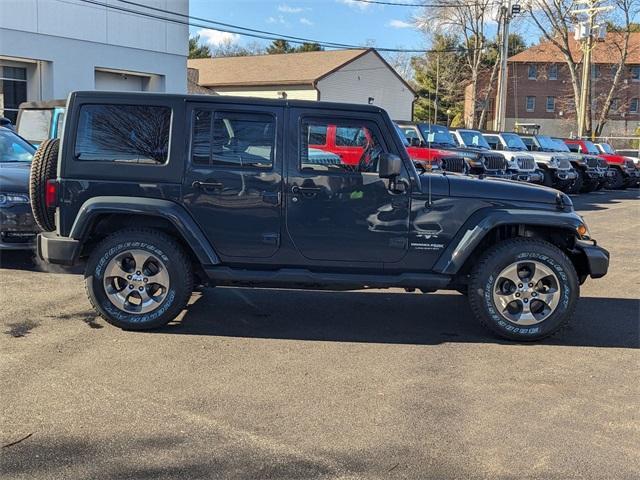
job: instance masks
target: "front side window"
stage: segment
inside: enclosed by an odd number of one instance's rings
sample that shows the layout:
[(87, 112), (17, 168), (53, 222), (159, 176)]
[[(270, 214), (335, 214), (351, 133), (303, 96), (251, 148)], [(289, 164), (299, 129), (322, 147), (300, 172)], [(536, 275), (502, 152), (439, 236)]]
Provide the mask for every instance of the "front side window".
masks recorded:
[[(315, 171), (329, 173), (354, 173), (377, 172), (380, 155), (384, 152), (384, 148), (376, 129), (369, 121), (349, 120), (313, 120), (309, 119), (302, 122), (300, 140), (301, 144), (300, 165), (302, 171)], [(326, 131), (327, 136), (325, 144), (314, 143), (315, 139), (313, 132), (320, 130)]]
[(273, 163), (275, 148), (275, 118), (269, 114), (246, 112), (216, 112), (209, 110), (195, 110), (194, 115), (191, 152), (193, 164), (210, 166), (271, 169)]
[(546, 101), (546, 111), (549, 112), (553, 112), (555, 109), (555, 97), (553, 96), (547, 96)]
[(558, 65), (554, 64), (549, 67), (548, 78), (550, 80), (557, 80), (558, 78)]
[(528, 79), (531, 80), (536, 80), (537, 78), (537, 65), (535, 64), (530, 64), (528, 67)]
[(156, 165), (166, 163), (168, 158), (171, 116), (171, 108), (162, 106), (143, 105), (94, 104), (81, 105), (78, 121), (75, 149), (75, 159), (82, 161), (102, 161), (147, 164)]
[(534, 112), (535, 110), (535, 96), (527, 96), (526, 99), (526, 111), (529, 112)]

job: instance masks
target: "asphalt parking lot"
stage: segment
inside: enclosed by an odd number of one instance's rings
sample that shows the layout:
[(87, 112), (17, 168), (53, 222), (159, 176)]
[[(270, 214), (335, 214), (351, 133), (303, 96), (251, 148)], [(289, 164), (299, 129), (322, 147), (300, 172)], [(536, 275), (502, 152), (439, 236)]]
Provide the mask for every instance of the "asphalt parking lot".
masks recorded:
[(640, 478), (640, 308), (639, 191), (601, 192), (574, 197), (575, 206), (585, 217), (595, 238), (613, 253), (609, 276), (597, 281), (587, 280), (572, 326), (555, 338), (537, 344), (521, 345), (499, 340), (478, 326), (463, 296), (455, 293), (422, 295), (393, 291), (330, 293), (216, 288), (194, 295), (191, 307), (177, 323), (152, 333), (122, 332), (95, 316), (86, 298), (81, 276), (65, 270), (48, 272), (28, 254), (4, 254), (0, 263), (0, 433), (2, 478), (73, 479), (145, 479), (254, 478), (258, 479), (371, 478), (607, 478)]

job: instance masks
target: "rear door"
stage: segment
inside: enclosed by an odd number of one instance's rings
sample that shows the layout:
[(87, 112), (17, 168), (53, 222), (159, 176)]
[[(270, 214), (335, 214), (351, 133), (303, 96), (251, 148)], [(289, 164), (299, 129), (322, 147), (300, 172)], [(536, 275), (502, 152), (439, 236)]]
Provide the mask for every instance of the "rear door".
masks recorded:
[(279, 249), (281, 229), (282, 143), (283, 108), (275, 106), (233, 105), (217, 105), (209, 103), (191, 103), (187, 109), (191, 124), (190, 148), (183, 188), (183, 200), (219, 255), (234, 258), (263, 258), (272, 256)]

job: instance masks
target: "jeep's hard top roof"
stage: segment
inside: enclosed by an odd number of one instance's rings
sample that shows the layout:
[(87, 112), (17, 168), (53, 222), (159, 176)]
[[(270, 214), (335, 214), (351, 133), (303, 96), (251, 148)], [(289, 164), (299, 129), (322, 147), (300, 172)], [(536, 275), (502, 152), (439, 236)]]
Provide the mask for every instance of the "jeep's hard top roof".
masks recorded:
[(120, 103), (128, 99), (138, 101), (145, 98), (157, 100), (163, 98), (175, 101), (184, 101), (221, 104), (229, 104), (256, 105), (290, 107), (360, 111), (372, 113), (380, 113), (386, 111), (380, 107), (374, 105), (347, 103), (329, 102), (306, 100), (270, 99), (251, 97), (216, 95), (198, 95), (145, 92), (122, 92), (100, 91), (75, 91), (70, 93), (70, 99), (88, 99), (95, 98), (103, 101), (111, 99)]

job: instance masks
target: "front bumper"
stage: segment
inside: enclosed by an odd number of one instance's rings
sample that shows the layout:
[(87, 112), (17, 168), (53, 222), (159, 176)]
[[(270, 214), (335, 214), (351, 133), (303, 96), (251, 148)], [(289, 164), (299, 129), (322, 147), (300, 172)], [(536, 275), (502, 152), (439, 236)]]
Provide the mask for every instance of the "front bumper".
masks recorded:
[(71, 238), (59, 236), (54, 232), (45, 232), (37, 235), (37, 252), (39, 257), (44, 261), (48, 263), (64, 265), (70, 266), (74, 264), (78, 257), (80, 252), (81, 245), (79, 241)]
[(565, 170), (560, 170), (556, 169), (555, 171), (554, 169), (554, 177), (555, 179), (563, 182), (568, 181), (572, 181), (576, 179), (577, 178), (577, 174), (575, 170), (571, 169)]
[(543, 173), (538, 171), (512, 171), (511, 179), (521, 181), (532, 183), (542, 183), (544, 178)]
[(610, 255), (608, 251), (596, 245), (595, 241), (577, 240), (576, 243), (576, 249), (580, 251), (585, 257), (587, 270), (592, 279), (600, 278), (606, 275), (609, 267)]
[(0, 208), (0, 250), (16, 250), (31, 249), (35, 247), (35, 241), (37, 233), (39, 229), (35, 223), (29, 203), (20, 204), (6, 205)]

